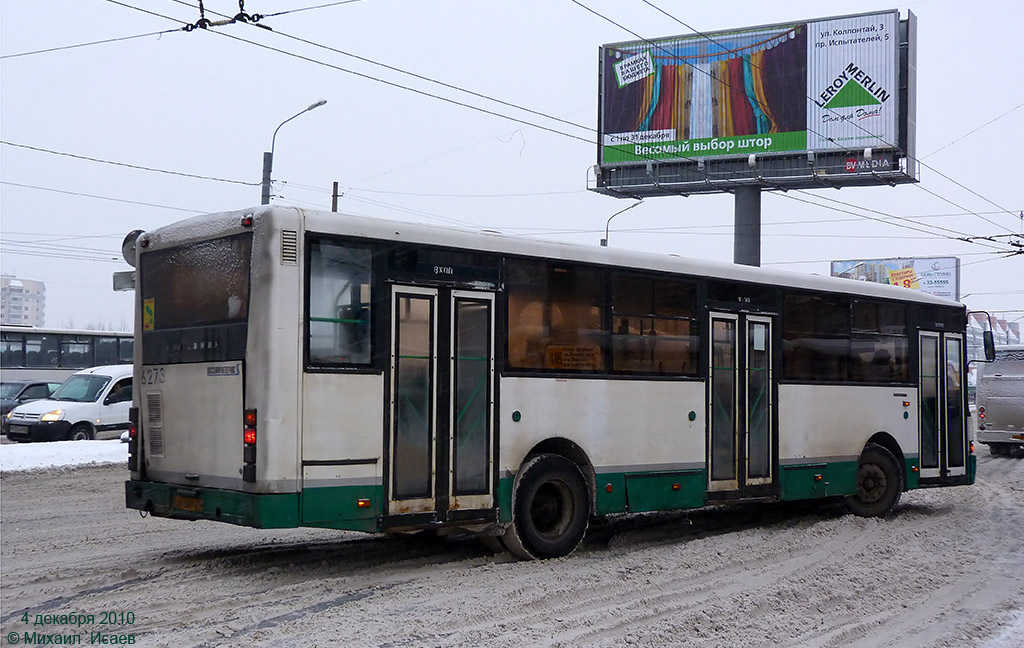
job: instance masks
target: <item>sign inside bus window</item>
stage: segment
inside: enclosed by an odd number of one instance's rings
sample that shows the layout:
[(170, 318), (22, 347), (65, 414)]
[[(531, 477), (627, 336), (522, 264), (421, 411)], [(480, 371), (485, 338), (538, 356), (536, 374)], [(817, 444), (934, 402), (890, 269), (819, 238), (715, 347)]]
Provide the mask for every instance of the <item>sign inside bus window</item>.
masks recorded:
[(546, 366), (551, 369), (572, 370), (598, 370), (602, 368), (600, 352), (600, 348), (596, 346), (584, 345), (549, 345), (546, 349)]
[(148, 298), (144, 300), (143, 317), (143, 331), (150, 331), (154, 330), (155, 314), (154, 298)]

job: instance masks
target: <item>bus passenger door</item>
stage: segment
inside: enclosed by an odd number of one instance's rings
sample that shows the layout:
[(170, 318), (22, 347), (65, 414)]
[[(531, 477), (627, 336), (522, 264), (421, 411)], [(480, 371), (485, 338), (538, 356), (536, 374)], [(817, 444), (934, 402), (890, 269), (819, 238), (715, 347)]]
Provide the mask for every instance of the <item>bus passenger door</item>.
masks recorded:
[(400, 286), (394, 287), (390, 368), (389, 483), (389, 514), (432, 513), (437, 521), (448, 520), (452, 511), (493, 508), (494, 293)]
[(445, 404), (449, 407), (448, 460), (448, 510), (492, 509), (494, 501), (492, 484), (494, 447), (493, 441), (494, 385), (494, 294), (452, 291), (449, 379), (450, 395)]
[(436, 421), (438, 372), (437, 333), (437, 290), (414, 287), (395, 287), (393, 299), (392, 337), (390, 351), (390, 431), (388, 448), (389, 456), (389, 514), (399, 514), (432, 512), (435, 508)]
[(753, 496), (767, 494), (774, 479), (775, 456), (773, 348), (772, 318), (767, 316), (733, 313), (711, 313), (709, 354), (707, 459), (708, 487), (709, 492), (730, 492)]
[(959, 334), (922, 331), (919, 336), (919, 391), (920, 475), (922, 479), (962, 475), (966, 474), (967, 443), (964, 406), (963, 379), (963, 336)]

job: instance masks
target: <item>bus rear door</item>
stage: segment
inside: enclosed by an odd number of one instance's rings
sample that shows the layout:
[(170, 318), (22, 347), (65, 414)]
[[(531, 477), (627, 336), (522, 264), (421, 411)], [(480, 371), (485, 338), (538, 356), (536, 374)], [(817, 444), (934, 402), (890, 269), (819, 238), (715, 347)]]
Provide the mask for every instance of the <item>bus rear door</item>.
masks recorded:
[(956, 333), (946, 333), (923, 331), (919, 333), (919, 390), (920, 476), (922, 480), (965, 475), (967, 450), (963, 384), (963, 335)]
[(769, 316), (739, 313), (713, 312), (710, 316), (709, 355), (707, 457), (708, 491), (712, 494), (763, 496), (770, 492), (775, 473), (775, 377), (773, 371), (773, 319)]

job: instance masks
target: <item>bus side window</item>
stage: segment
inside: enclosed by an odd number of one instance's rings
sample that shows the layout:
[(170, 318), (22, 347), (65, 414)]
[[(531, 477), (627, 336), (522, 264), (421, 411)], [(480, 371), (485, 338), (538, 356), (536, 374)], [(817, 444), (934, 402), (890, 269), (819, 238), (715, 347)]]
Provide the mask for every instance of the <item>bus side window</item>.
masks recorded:
[(604, 349), (607, 336), (603, 326), (605, 283), (601, 272), (584, 268), (566, 267), (534, 261), (512, 260), (507, 264), (509, 366), (521, 369), (550, 369), (560, 371), (598, 371), (604, 369)]
[(308, 318), (307, 328), (310, 363), (318, 365), (368, 365), (371, 361), (370, 335), (371, 329), (371, 249), (345, 245), (324, 241), (314, 241), (311, 247)]
[(690, 282), (660, 280), (624, 275), (614, 275), (612, 282), (612, 371), (691, 375), (696, 374), (698, 342), (693, 318), (696, 310), (696, 286)]

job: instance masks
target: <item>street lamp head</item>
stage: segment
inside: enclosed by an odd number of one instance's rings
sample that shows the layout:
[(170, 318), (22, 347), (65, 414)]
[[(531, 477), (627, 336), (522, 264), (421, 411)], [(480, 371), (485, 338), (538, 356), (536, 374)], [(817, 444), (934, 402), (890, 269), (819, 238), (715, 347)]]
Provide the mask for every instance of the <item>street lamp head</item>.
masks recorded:
[(305, 111), (309, 111), (324, 105), (327, 103), (327, 99), (322, 99), (310, 105)]

